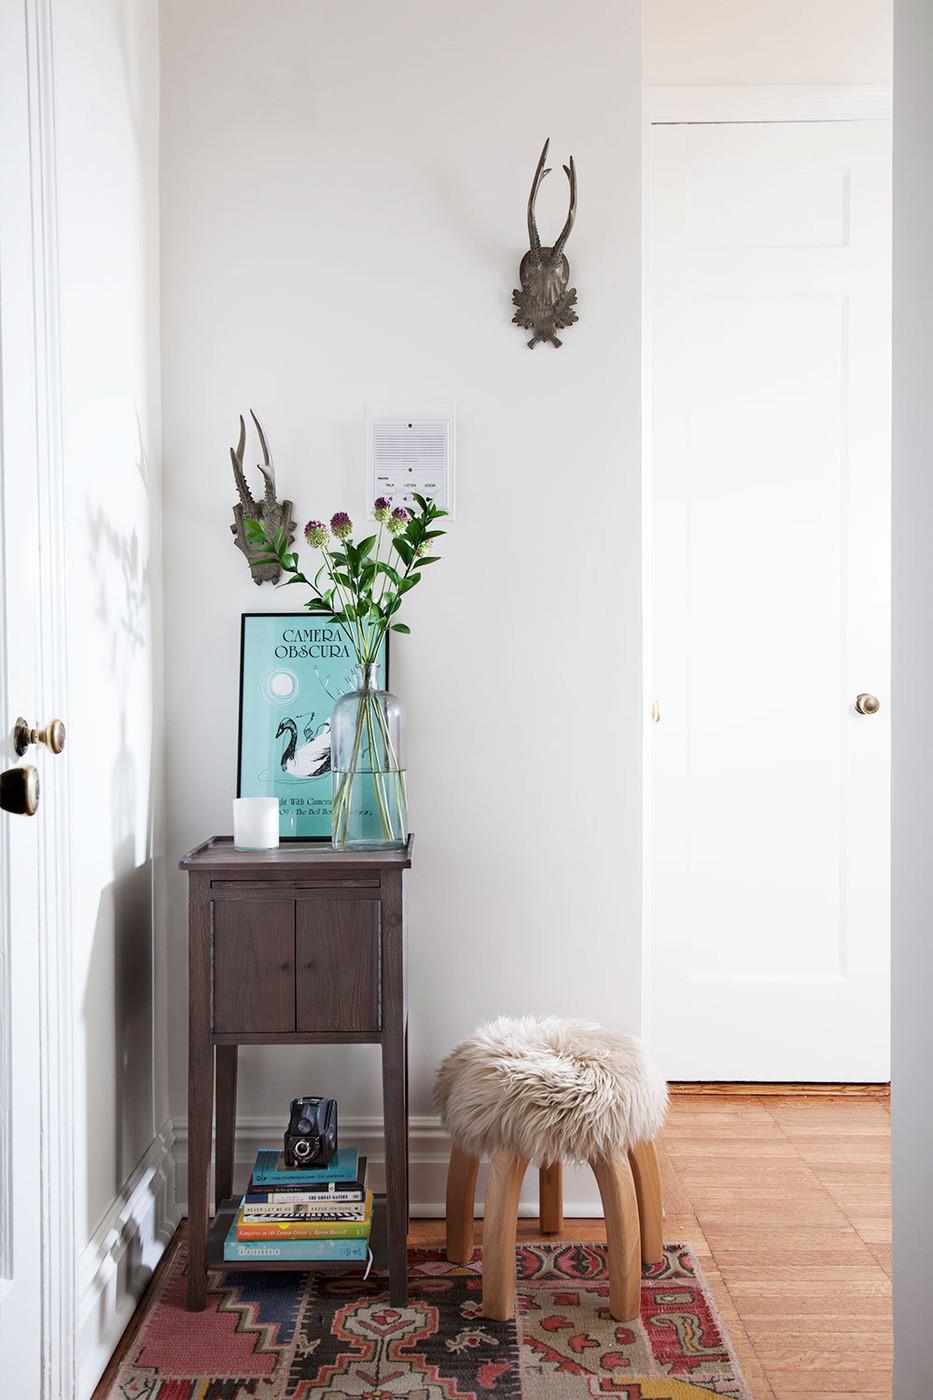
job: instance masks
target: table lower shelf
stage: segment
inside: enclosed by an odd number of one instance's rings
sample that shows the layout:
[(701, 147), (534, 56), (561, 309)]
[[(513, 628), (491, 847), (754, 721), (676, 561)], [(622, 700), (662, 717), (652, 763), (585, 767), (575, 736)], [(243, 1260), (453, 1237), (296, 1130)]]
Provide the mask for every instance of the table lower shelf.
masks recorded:
[[(213, 1269), (261, 1272), (275, 1271), (308, 1272), (333, 1275), (365, 1273), (367, 1265), (362, 1261), (323, 1261), (292, 1259), (233, 1261), (224, 1259), (224, 1242), (241, 1203), (240, 1196), (222, 1201), (208, 1230), (207, 1243), (207, 1267)], [(374, 1196), (370, 1247), (373, 1257), (372, 1270), (377, 1271), (386, 1270), (387, 1263), (386, 1199), (384, 1195)]]

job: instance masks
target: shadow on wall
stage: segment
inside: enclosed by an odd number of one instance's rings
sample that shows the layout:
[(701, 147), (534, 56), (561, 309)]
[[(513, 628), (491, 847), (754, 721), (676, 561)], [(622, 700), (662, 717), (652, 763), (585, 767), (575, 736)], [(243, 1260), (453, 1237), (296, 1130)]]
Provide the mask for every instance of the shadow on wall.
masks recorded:
[[(135, 524), (126, 530), (113, 522), (106, 505), (85, 499), (89, 567), (95, 590), (94, 618), (100, 627), (98, 652), (107, 671), (100, 688), (99, 732), (93, 736), (102, 751), (113, 754), (108, 783), (103, 769), (92, 777), (96, 791), (88, 796), (88, 812), (98, 811), (102, 839), (106, 840), (109, 813), (109, 850), (113, 879), (100, 892), (83, 1006), (87, 1043), (87, 1095), (92, 1136), (96, 1119), (102, 1141), (89, 1143), (89, 1154), (112, 1171), (115, 1196), (148, 1148), (154, 1135), (154, 959), (152, 798), (154, 683), (152, 664), (148, 551)], [(136, 414), (138, 446), (133, 467), (148, 499), (149, 474), (140, 421)], [(102, 744), (103, 735), (118, 737), (115, 753), (111, 742)]]
[[(113, 1103), (112, 1114), (113, 1152), (106, 1155), (112, 1162), (114, 1196), (118, 1192), (151, 1143), (154, 1131), (153, 1058), (153, 933), (151, 911), (152, 862), (148, 860), (136, 867), (129, 866), (101, 893), (83, 1005), (89, 1048), (95, 1044), (101, 1057), (112, 1052), (113, 1075), (98, 1073), (96, 1056), (87, 1054), (87, 1097), (91, 1130), (102, 1133), (105, 1141), (91, 1152), (104, 1156), (108, 1134), (106, 1096), (112, 1082)], [(121, 865), (134, 846), (132, 837), (120, 855)], [(112, 1025), (112, 1035), (107, 1034), (106, 1021)]]
[[(134, 656), (145, 649), (148, 638), (150, 587), (148, 559), (143, 559), (136, 527), (124, 533), (111, 520), (105, 507), (86, 498), (90, 570), (97, 587), (95, 617), (109, 635), (109, 661), (114, 670), (114, 678), (124, 697)], [(148, 500), (150, 492), (148, 458), (144, 446), (139, 413), (135, 412), (138, 447), (134, 466)]]

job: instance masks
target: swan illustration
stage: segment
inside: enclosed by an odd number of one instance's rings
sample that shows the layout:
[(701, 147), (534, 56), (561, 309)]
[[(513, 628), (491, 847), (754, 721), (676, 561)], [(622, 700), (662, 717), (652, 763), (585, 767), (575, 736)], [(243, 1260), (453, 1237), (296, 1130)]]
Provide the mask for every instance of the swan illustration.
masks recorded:
[(292, 777), (303, 778), (317, 777), (331, 770), (331, 750), (330, 721), (325, 721), (312, 736), (312, 727), (310, 721), (304, 728), (305, 743), (298, 749), (298, 729), (294, 719), (284, 718), (280, 723), (276, 732), (277, 739), (288, 733), (289, 738), (281, 755), (280, 762), (282, 770)]

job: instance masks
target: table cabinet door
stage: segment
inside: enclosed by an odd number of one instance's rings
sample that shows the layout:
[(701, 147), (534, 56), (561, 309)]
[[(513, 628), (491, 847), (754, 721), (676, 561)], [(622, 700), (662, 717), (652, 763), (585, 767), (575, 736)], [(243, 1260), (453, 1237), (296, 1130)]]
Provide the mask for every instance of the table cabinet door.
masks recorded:
[(379, 1030), (379, 906), (377, 901), (357, 899), (322, 899), (298, 900), (297, 907), (297, 1027), (299, 1032), (374, 1032)]
[(214, 950), (214, 1032), (222, 1033), (295, 1032), (295, 905), (292, 901), (248, 899), (227, 900), (215, 900), (213, 907)]

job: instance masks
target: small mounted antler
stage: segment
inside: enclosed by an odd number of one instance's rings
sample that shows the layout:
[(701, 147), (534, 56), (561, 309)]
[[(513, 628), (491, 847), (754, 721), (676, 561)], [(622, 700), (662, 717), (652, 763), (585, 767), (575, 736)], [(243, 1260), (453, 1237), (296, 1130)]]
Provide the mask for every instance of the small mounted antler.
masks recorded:
[(250, 410), (259, 438), (264, 463), (257, 465), (263, 476), (265, 485), (263, 501), (256, 503), (245, 477), (244, 464), (246, 429), (244, 418), (240, 416), (238, 445), (230, 453), (239, 500), (233, 509), (235, 523), (230, 527), (236, 545), (247, 558), (254, 582), (258, 585), (265, 581), (277, 582), (282, 572), (278, 564), (256, 562), (269, 552), (265, 546), (251, 544), (246, 533), (245, 520), (263, 520), (270, 538), (280, 529), (284, 529), (289, 546), (293, 541), (296, 524), (292, 517), (293, 502), (286, 500), (280, 502), (276, 501), (274, 471), (266, 437), (258, 417)]
[(275, 507), (275, 476), (267, 441), (261, 424), (254, 412), (250, 410), (259, 438), (263, 454), (264, 464), (257, 464), (265, 480), (264, 502), (267, 511)]
[(533, 180), (528, 202), (527, 213), (530, 254), (531, 260), (536, 266), (540, 265), (542, 252), (539, 233), (537, 227), (535, 215), (535, 205), (539, 189), (544, 178), (551, 173), (549, 168), (545, 168), (544, 164), (549, 146), (549, 137), (545, 143), (540, 156)]
[(569, 182), (570, 196), (568, 215), (561, 233), (552, 247), (542, 247), (535, 216), (535, 204), (542, 180), (551, 172), (545, 165), (549, 146), (549, 137), (544, 144), (532, 182), (527, 211), (529, 247), (520, 264), (521, 288), (513, 291), (513, 302), (517, 308), (512, 322), (535, 332), (527, 344), (531, 349), (540, 341), (548, 341), (558, 349), (562, 343), (555, 332), (576, 322), (578, 318), (573, 308), (576, 302), (576, 289), (569, 288), (570, 268), (564, 249), (575, 220), (577, 191), (575, 164), (572, 156), (563, 168)]
[(574, 160), (572, 154), (569, 158), (569, 165), (564, 165), (563, 169), (568, 179), (570, 191), (568, 215), (562, 230), (551, 252), (552, 261), (557, 261), (563, 254), (563, 250), (574, 224), (576, 211), (576, 176)]

